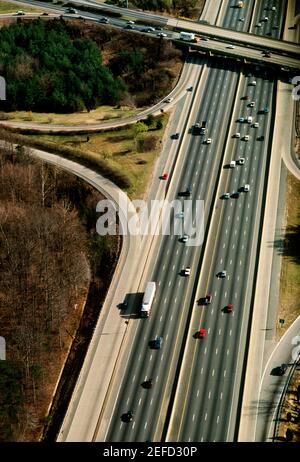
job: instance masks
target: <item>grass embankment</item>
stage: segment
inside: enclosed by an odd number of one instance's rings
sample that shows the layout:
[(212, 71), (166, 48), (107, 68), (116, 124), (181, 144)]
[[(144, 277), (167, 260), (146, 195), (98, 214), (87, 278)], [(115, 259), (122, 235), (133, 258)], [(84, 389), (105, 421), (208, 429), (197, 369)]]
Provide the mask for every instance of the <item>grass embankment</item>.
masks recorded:
[(281, 243), (282, 260), (281, 277), (280, 295), (278, 317), (285, 320), (283, 327), (277, 326), (277, 337), (281, 337), (292, 323), (300, 314), (300, 256), (299, 249), (300, 227), (300, 182), (294, 178), (291, 174), (288, 174), (287, 181), (286, 221), (286, 233)]
[[(137, 133), (137, 124), (128, 127), (117, 131), (110, 131), (101, 133), (76, 135), (30, 135), (26, 137), (30, 140), (37, 140), (45, 143), (45, 147), (50, 144), (54, 147), (61, 148), (65, 147), (77, 149), (76, 151), (81, 153), (77, 160), (88, 160), (100, 165), (104, 163), (110, 170), (114, 171), (116, 175), (125, 176), (128, 181), (128, 187), (122, 187), (132, 199), (143, 198), (151, 179), (154, 163), (161, 150), (161, 142), (169, 116), (165, 115), (160, 119), (162, 123), (162, 128), (155, 129), (156, 123), (154, 120), (154, 127), (150, 126), (148, 131)], [(101, 173), (101, 166), (99, 170)]]
[(20, 10), (31, 13), (37, 13), (42, 11), (41, 9), (33, 8), (29, 6), (21, 5), (15, 4), (17, 3), (12, 3), (4, 1), (1, 1), (0, 4), (0, 14), (3, 14), (14, 13)]

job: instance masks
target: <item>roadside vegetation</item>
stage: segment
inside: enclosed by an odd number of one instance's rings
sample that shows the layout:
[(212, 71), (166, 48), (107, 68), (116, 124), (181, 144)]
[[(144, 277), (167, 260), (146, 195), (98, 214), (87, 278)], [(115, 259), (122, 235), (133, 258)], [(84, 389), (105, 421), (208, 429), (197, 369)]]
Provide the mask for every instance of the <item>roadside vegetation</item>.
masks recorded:
[(100, 237), (95, 233), (96, 205), (101, 197), (95, 190), (73, 176), (33, 160), (22, 147), (15, 154), (9, 144), (0, 153), (0, 265), (1, 269), (0, 288), (0, 308), (1, 334), (6, 340), (6, 361), (0, 361), (0, 441), (34, 441), (41, 437), (45, 423), (49, 424), (52, 419), (46, 416), (59, 376), (72, 344), (71, 352), (68, 359), (69, 369), (67, 377), (62, 376), (61, 382), (67, 383), (67, 391), (60, 397), (65, 403), (69, 399), (96, 321), (117, 260), (120, 244), (119, 236)]

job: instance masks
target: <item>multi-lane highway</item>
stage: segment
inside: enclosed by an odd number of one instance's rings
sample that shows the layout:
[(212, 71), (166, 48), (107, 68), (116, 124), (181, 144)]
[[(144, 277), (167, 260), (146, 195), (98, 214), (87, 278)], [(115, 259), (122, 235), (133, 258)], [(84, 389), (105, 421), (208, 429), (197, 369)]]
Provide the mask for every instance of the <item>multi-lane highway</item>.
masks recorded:
[[(268, 142), (270, 131), (270, 114), (259, 114), (260, 107), (271, 106), (274, 85), (272, 81), (257, 78), (257, 87), (250, 87), (249, 83), (253, 78), (243, 78), (237, 96), (237, 102), (229, 132), (229, 137), (238, 131), (242, 138), (229, 140), (226, 152), (225, 167), (230, 161), (245, 158), (245, 163), (234, 168), (223, 168), (218, 189), (204, 257), (197, 295), (197, 300), (209, 293), (213, 295), (212, 304), (200, 307), (195, 306), (188, 336), (191, 344), (187, 349), (183, 363), (182, 374), (180, 378), (168, 437), (172, 441), (234, 441), (238, 421), (237, 408), (239, 403), (248, 326), (251, 312), (251, 301), (261, 213), (263, 207), (262, 198), (268, 154)], [(237, 118), (241, 115), (246, 116), (251, 114), (254, 121), (259, 121), (259, 129), (247, 123), (243, 124), (236, 123)], [(192, 335), (198, 326), (207, 330), (207, 337), (202, 341), (192, 341)], [(252, 101), (259, 102), (259, 106), (253, 109), (248, 107), (248, 102), (240, 99), (246, 94), (250, 95)], [(250, 184), (250, 192), (240, 192), (239, 197), (232, 197), (246, 184)], [(225, 269), (227, 273), (226, 279), (217, 279), (216, 274)], [(233, 313), (227, 313), (225, 308), (229, 304), (234, 304)], [(227, 191), (231, 196), (228, 200), (221, 198)], [(249, 141), (242, 141), (245, 134), (251, 135)], [(258, 141), (263, 134), (266, 140)]]
[[(246, 77), (237, 70), (209, 69), (202, 98), (195, 100), (197, 111), (193, 114), (194, 120), (189, 119), (188, 126), (197, 121), (206, 120), (208, 134), (212, 139), (212, 145), (204, 145), (202, 137), (186, 134), (187, 139), (186, 156), (178, 184), (174, 182), (169, 193), (170, 199), (188, 186), (193, 187), (193, 199), (204, 199), (206, 204), (205, 221), (209, 226), (204, 257), (201, 248), (190, 248), (179, 242), (177, 236), (167, 236), (163, 239), (150, 279), (157, 281), (158, 287), (151, 320), (140, 320), (126, 367), (126, 376), (118, 391), (118, 395), (106, 437), (106, 441), (158, 441), (164, 438), (170, 441), (218, 441), (233, 440), (236, 436), (239, 404), (248, 325), (250, 317), (257, 246), (261, 216), (261, 208), (268, 155), (268, 141), (272, 114), (263, 114), (259, 111), (266, 106), (271, 107), (274, 85), (272, 78), (267, 80), (260, 75)], [(162, 350), (152, 351), (147, 343), (158, 334), (164, 338)], [(235, 193), (246, 184), (250, 185), (249, 193), (241, 193), (239, 197), (221, 200), (224, 192)], [(196, 301), (208, 292), (212, 293), (213, 301), (209, 307), (197, 306)], [(136, 414), (132, 423), (122, 423), (119, 416), (131, 409)], [(259, 122), (259, 128), (247, 123), (242, 124), (235, 122), (239, 117), (253, 115), (253, 122)], [(224, 168), (225, 164), (240, 157), (245, 158), (245, 163), (232, 169)], [(204, 340), (194, 340), (193, 335), (202, 326), (208, 331)], [(180, 269), (191, 264), (192, 271), (189, 279), (179, 275)], [(141, 385), (148, 378), (153, 378), (153, 390), (143, 389)], [(228, 275), (224, 280), (216, 279), (216, 273), (225, 269)], [(229, 302), (234, 304), (233, 314), (222, 311)], [(185, 328), (191, 312), (192, 316), (186, 336)], [(250, 135), (249, 141), (242, 140), (245, 133)], [(209, 223), (211, 202), (213, 206), (212, 218)], [(184, 357), (180, 357), (187, 339)], [(255, 102), (255, 108), (248, 107), (251, 101)], [(241, 138), (232, 138), (237, 131)], [(255, 78), (256, 86), (249, 85)], [(251, 100), (240, 99), (247, 95)], [(194, 283), (199, 289), (194, 292)]]
[[(193, 211), (196, 199), (205, 200), (205, 241), (201, 247), (190, 247), (181, 242), (176, 232), (158, 238), (157, 249), (146, 278), (157, 282), (157, 291), (150, 319), (137, 319), (134, 315), (140, 307), (130, 301), (127, 316), (132, 314), (130, 323), (134, 325), (132, 342), (126, 342), (130, 349), (123, 357), (125, 361), (114, 375), (110, 393), (107, 397), (105, 413), (110, 417), (102, 424), (97, 399), (87, 405), (81, 403), (80, 411), (66, 427), (62, 439), (72, 441), (72, 427), (77, 433), (85, 410), (93, 411), (93, 427), (84, 429), (86, 435), (93, 435), (93, 441), (231, 441), (236, 439), (239, 420), (239, 407), (243, 389), (243, 367), (247, 351), (247, 335), (251, 316), (257, 254), (270, 149), (269, 141), (272, 129), (273, 105), (276, 84), (272, 77), (257, 69), (249, 71), (249, 66), (227, 64), (225, 60), (217, 64), (198, 57), (192, 59), (195, 69), (199, 69), (189, 83), (193, 88), (179, 105), (176, 131), (180, 133), (179, 140), (173, 140), (174, 154), (178, 159), (174, 170), (169, 170), (170, 178), (166, 188), (166, 199), (172, 200), (188, 187), (192, 188)], [(232, 8), (232, 2), (226, 4), (221, 29), (216, 33), (221, 39), (218, 46), (226, 48), (223, 40), (229, 37), (240, 43), (230, 53), (245, 54), (245, 32), (249, 31), (265, 35), (271, 31), (272, 37), (280, 37), (281, 30), (273, 27), (282, 24), (283, 11), (278, 0), (258, 2), (250, 0), (244, 9)], [(206, 120), (207, 136), (212, 139), (211, 144), (204, 144), (202, 136), (194, 135), (191, 129), (194, 123)], [(276, 41), (246, 35), (257, 46), (282, 51)], [(189, 28), (192, 23), (163, 18), (167, 26)], [(163, 337), (161, 350), (152, 350), (148, 343), (158, 335)], [(196, 303), (208, 293), (212, 293), (212, 303), (206, 306)], [(130, 410), (135, 413), (132, 422), (122, 422), (120, 416)], [(206, 328), (205, 339), (194, 339), (193, 334), (200, 328)], [(228, 162), (244, 158), (244, 164), (225, 169)], [(201, 25), (201, 33), (215, 34), (215, 27)], [(267, 7), (270, 18), (261, 26), (255, 26), (265, 13)], [(182, 221), (176, 216), (170, 221), (176, 231), (180, 228)], [(130, 12), (137, 17), (157, 19), (154, 15), (138, 12)], [(187, 266), (191, 266), (191, 277), (183, 277), (179, 272)], [(151, 389), (143, 388), (142, 383), (151, 378), (154, 382)], [(252, 123), (236, 121), (241, 116), (245, 118), (251, 115), (253, 119)], [(216, 274), (223, 269), (228, 272), (224, 279), (217, 278)], [(231, 314), (224, 309), (230, 302), (235, 306)], [(249, 192), (238, 191), (247, 184), (251, 187)], [(272, 17), (268, 8), (277, 5)], [(290, 54), (299, 51), (289, 45)], [(271, 110), (267, 113), (261, 113), (266, 106)], [(229, 193), (229, 199), (221, 198), (224, 193)], [(176, 32), (171, 32), (173, 38), (177, 37)], [(243, 138), (249, 134), (248, 142)]]

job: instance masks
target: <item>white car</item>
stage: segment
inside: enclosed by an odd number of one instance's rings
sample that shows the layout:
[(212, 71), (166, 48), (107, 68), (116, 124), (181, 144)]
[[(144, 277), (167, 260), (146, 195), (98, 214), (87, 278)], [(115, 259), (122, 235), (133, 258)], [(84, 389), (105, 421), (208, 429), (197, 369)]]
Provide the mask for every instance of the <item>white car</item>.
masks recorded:
[(230, 162), (229, 167), (231, 168), (235, 168), (236, 164), (236, 163), (234, 160)]
[(256, 27), (261, 27), (263, 25), (260, 23), (261, 22), (257, 23)]
[(21, 10), (18, 11), (14, 14), (19, 16), (22, 15), (26, 15), (24, 14), (26, 13)]
[(167, 34), (162, 32), (161, 32), (157, 34), (158, 37), (162, 37), (163, 38), (167, 37)]
[(233, 45), (229, 45), (225, 48), (230, 49), (235, 49), (235, 46)]
[(190, 267), (186, 267), (186, 268), (182, 270), (182, 272), (184, 275), (185, 276), (190, 276), (191, 270), (191, 268)]
[(173, 99), (174, 98), (170, 97), (168, 98), (163, 102), (168, 103), (169, 103), (173, 101)]
[(250, 138), (249, 135), (245, 135), (244, 138), (245, 141), (249, 141)]
[(237, 160), (237, 164), (240, 165), (244, 165), (245, 161), (245, 158), (240, 158), (238, 159)]
[(131, 20), (129, 20), (128, 19), (127, 24), (133, 24), (131, 25), (135, 24), (135, 22)]
[(251, 116), (250, 115), (247, 119), (247, 123), (251, 124), (253, 121), (253, 117)]
[(184, 217), (184, 212), (180, 212), (177, 214), (177, 218), (183, 219)]
[(240, 138), (240, 136), (241, 136), (239, 132), (235, 133), (234, 137), (236, 138)]
[(206, 143), (204, 144), (211, 144), (211, 140), (212, 142), (211, 138), (207, 138), (204, 142)]
[(230, 193), (227, 192), (223, 194), (222, 198), (225, 199), (229, 199), (230, 197)]
[(187, 234), (184, 234), (181, 239), (182, 242), (185, 243), (188, 241), (189, 237)]
[(256, 102), (252, 101), (249, 103), (249, 107), (255, 107), (255, 103)]
[(243, 17), (239, 18), (240, 23), (241, 22), (244, 22), (246, 20), (244, 19), (246, 18)]
[(253, 127), (256, 128), (260, 127), (259, 126), (259, 122), (255, 122), (254, 124), (253, 122)]
[(250, 188), (250, 185), (249, 184), (245, 184), (243, 188), (244, 192), (249, 192)]

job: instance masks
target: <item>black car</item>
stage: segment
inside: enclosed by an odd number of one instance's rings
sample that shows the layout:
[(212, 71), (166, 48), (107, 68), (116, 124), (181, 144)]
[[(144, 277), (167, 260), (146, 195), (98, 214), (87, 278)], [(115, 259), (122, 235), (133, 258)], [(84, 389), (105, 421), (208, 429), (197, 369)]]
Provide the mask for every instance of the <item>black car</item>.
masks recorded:
[(280, 375), (284, 375), (288, 368), (288, 365), (286, 364), (281, 364), (281, 366), (279, 368), (279, 373)]
[(135, 28), (133, 25), (129, 24), (128, 24), (123, 28), (127, 29), (134, 30)]
[(171, 138), (174, 139), (179, 139), (180, 134), (178, 133), (176, 133), (172, 135)]
[(240, 194), (240, 192), (235, 192), (231, 194), (231, 197), (237, 199), (239, 198)]
[(121, 419), (124, 422), (130, 422), (134, 419), (133, 418), (134, 415), (132, 411), (128, 411), (127, 413), (122, 414)]
[(152, 388), (153, 384), (153, 383), (152, 379), (151, 379), (144, 381), (142, 384), (143, 388), (150, 389)]
[(191, 196), (192, 191), (191, 187), (188, 187), (186, 190), (179, 193), (179, 196)]

